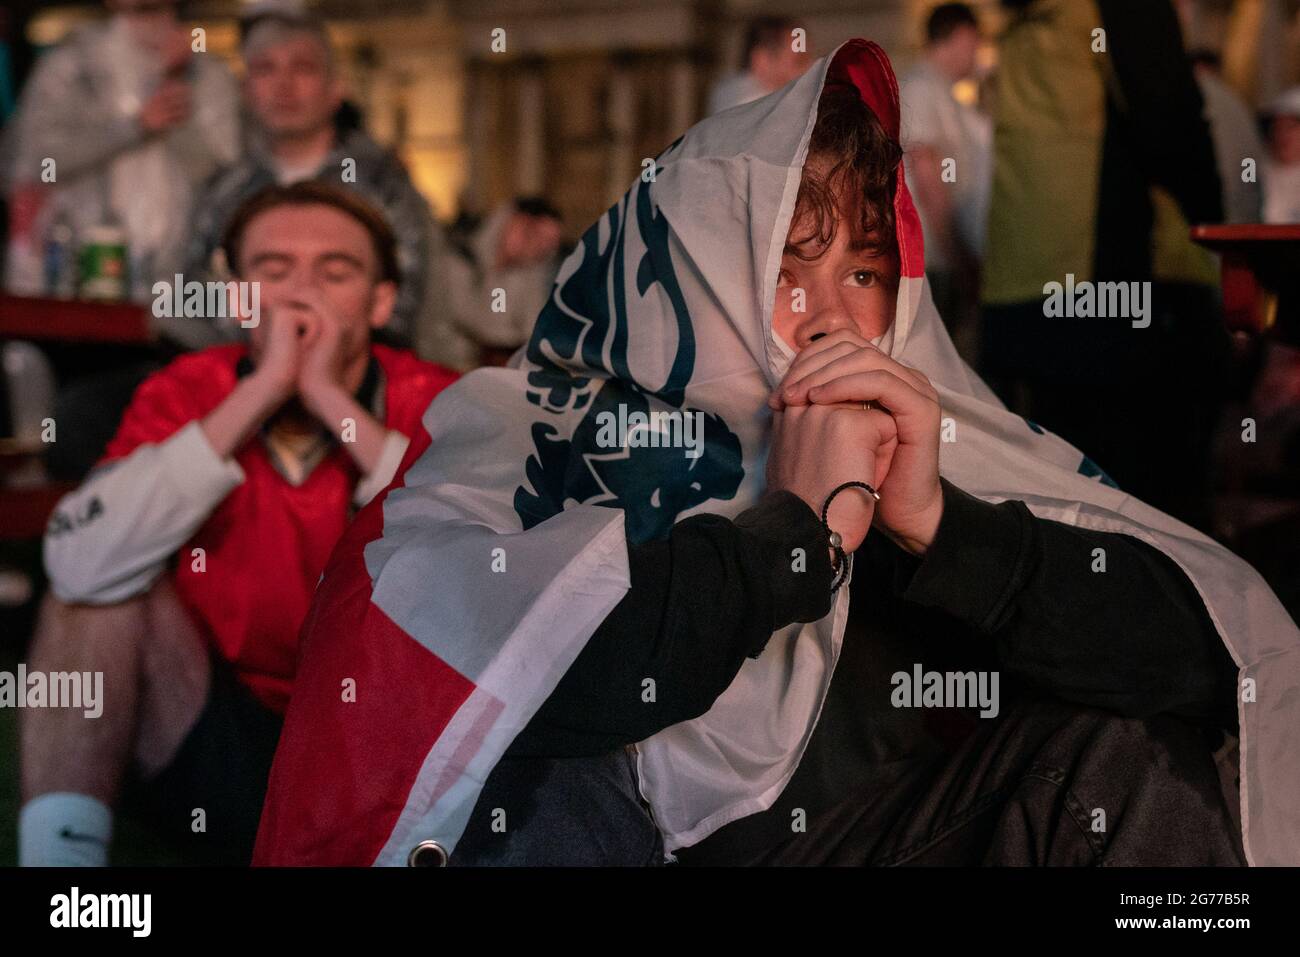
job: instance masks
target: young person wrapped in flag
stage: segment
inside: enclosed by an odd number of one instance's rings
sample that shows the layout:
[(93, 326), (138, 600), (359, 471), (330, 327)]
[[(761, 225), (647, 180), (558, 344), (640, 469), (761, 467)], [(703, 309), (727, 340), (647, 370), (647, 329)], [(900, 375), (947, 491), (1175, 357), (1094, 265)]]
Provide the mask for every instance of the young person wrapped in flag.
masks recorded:
[[(331, 559), (306, 626), (299, 675), (273, 771), (255, 859), (260, 864), (647, 864), (674, 856), (684, 863), (1300, 863), (1300, 757), (1288, 737), (1300, 719), (1300, 633), (1258, 575), (1216, 543), (1127, 495), (1069, 443), (1010, 413), (958, 357), (925, 289), (921, 230), (901, 172), (897, 85), (883, 50), (855, 39), (778, 92), (696, 124), (588, 232), (564, 265), (527, 349), (508, 368), (477, 371), (440, 395), (423, 419), (427, 432), (388, 491), (362, 513)], [(930, 673), (975, 675), (992, 695), (972, 730), (905, 679)], [(673, 446), (674, 416), (696, 422), (703, 446)]]

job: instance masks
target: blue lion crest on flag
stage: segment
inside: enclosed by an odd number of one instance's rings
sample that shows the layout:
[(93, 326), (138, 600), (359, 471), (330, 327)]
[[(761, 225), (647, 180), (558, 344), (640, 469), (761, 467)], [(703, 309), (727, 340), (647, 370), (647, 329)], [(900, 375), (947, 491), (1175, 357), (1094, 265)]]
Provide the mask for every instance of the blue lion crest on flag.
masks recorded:
[[(635, 186), (635, 227), (647, 249), (635, 267), (636, 292), (643, 298), (657, 283), (671, 305), (678, 335), (670, 370), (662, 386), (651, 390), (636, 380), (628, 360), (629, 318), (625, 280), (625, 238), (630, 200), (627, 196), (588, 229), (581, 239), (581, 263), (568, 278), (556, 284), (527, 345), (529, 401), (553, 416), (587, 408), (570, 438), (562, 438), (559, 428), (543, 419), (532, 424), (531, 435), (535, 450), (526, 463), (526, 484), (516, 488), (513, 505), (526, 530), (563, 511), (568, 500), (623, 509), (627, 539), (634, 544), (666, 536), (680, 513), (709, 500), (733, 498), (743, 477), (741, 442), (719, 415), (685, 407), (685, 392), (695, 367), (696, 343), (691, 318), (669, 254), (667, 220), (652, 206), (651, 182)], [(685, 451), (678, 440), (659, 442), (655, 424), (674, 423), (697, 447)], [(573, 375), (573, 366), (608, 375)], [(600, 241), (602, 221), (609, 238), (602, 251)], [(631, 442), (624, 424), (638, 426)]]

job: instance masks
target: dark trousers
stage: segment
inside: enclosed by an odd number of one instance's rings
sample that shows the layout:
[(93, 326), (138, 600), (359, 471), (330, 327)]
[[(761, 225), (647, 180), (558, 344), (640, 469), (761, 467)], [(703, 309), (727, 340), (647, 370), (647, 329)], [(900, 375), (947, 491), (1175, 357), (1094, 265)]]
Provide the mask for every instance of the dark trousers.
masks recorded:
[[(844, 795), (807, 819), (806, 828), (773, 847), (752, 848), (730, 865), (908, 865), (1244, 865), (1239, 832), (1229, 813), (1206, 735), (1176, 716), (1138, 719), (1049, 699), (1027, 699), (993, 722), (984, 722), (954, 754), (920, 765), (901, 780)], [(623, 752), (599, 758), (506, 760), (491, 774), (452, 864), (641, 865), (657, 863), (661, 844), (648, 812), (640, 800), (630, 757)], [(504, 825), (492, 830), (493, 813)]]
[(453, 866), (651, 866), (663, 863), (663, 842), (638, 791), (634, 756), (627, 749), (596, 757), (562, 758), (504, 757), (489, 775), (465, 830), (448, 863)]

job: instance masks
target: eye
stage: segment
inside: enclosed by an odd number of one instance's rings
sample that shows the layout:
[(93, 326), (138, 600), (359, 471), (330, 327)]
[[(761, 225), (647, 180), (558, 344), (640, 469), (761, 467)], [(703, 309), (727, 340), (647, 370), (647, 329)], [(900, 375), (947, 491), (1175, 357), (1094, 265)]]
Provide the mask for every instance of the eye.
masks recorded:
[(282, 281), (288, 277), (291, 271), (289, 266), (285, 264), (267, 264), (257, 270), (257, 278), (262, 281), (273, 283)]
[(354, 277), (355, 271), (351, 266), (341, 264), (323, 269), (323, 277), (327, 283), (344, 283), (349, 281)]
[(875, 286), (879, 279), (878, 275), (874, 270), (868, 269), (857, 269), (850, 276), (851, 283), (861, 288), (869, 288)]

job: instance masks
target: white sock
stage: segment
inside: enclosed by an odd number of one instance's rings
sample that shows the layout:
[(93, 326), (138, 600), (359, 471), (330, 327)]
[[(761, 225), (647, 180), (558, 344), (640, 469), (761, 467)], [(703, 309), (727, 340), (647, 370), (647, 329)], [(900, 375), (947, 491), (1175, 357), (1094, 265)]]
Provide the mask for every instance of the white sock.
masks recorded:
[(87, 795), (70, 792), (54, 792), (41, 795), (27, 802), (19, 812), (19, 866), (106, 866), (114, 816), (111, 809), (100, 801)]

